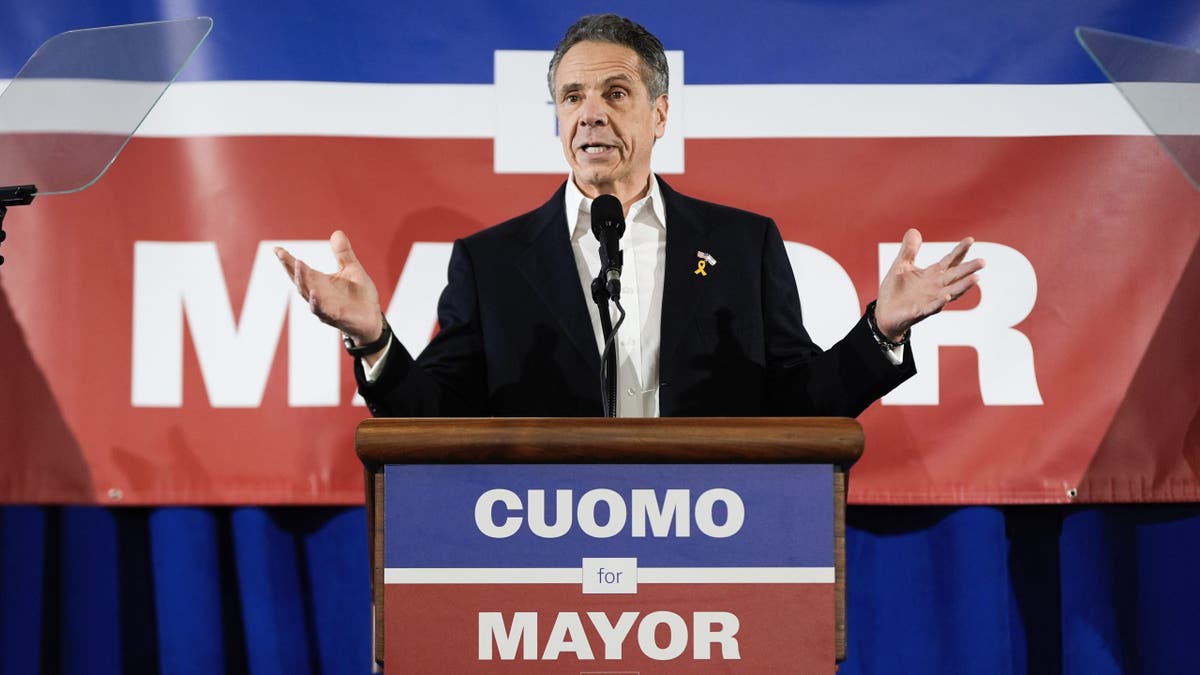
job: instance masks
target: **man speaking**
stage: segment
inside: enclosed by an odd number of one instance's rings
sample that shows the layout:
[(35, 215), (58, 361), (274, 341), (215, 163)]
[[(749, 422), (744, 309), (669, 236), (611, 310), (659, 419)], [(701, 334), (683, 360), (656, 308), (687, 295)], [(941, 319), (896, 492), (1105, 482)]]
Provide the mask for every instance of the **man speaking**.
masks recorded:
[(340, 268), (333, 276), (317, 272), (281, 249), (275, 251), (315, 315), (344, 333), (362, 395), (376, 416), (600, 416), (603, 412), (601, 385), (602, 324), (616, 319), (615, 303), (592, 304), (592, 280), (613, 263), (592, 234), (593, 203), (604, 194), (617, 198), (625, 227), (620, 240), (620, 301), (628, 317), (613, 340), (617, 354), (615, 411), (618, 416), (809, 415), (854, 416), (916, 372), (911, 350), (905, 347), (910, 327), (973, 287), (982, 260), (962, 262), (973, 240), (965, 239), (937, 264), (921, 269), (913, 264), (922, 239), (916, 230), (906, 231), (900, 252), (882, 282), (877, 299), (844, 338), (826, 352), (812, 342), (803, 325), (795, 280), (778, 229), (770, 218), (684, 196), (651, 173), (651, 152), (668, 123), (668, 64), (660, 41), (637, 23), (609, 14), (584, 17), (570, 27), (551, 59), (548, 78), (570, 177), (542, 207), (455, 242), (438, 311), (440, 331), (416, 359), (393, 337), (382, 314), (377, 290), (341, 231), (330, 238)]

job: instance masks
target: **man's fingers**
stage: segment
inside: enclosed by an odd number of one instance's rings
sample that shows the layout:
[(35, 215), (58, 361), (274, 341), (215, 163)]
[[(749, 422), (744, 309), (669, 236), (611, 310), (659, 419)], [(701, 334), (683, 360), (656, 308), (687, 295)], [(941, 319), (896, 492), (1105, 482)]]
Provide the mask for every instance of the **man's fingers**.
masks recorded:
[(950, 302), (957, 299), (973, 287), (977, 285), (978, 281), (978, 275), (971, 274), (946, 287)]
[(968, 276), (976, 273), (984, 267), (984, 261), (981, 259), (972, 259), (974, 260), (959, 264), (946, 270), (943, 274), (942, 281), (944, 285), (951, 285)]
[(984, 259), (974, 259), (958, 266), (962, 269), (967, 270), (972, 274), (973, 274), (981, 270), (985, 267), (985, 263)]
[(284, 248), (276, 246), (273, 250), (275, 254), (287, 272), (289, 277), (294, 277), (295, 271), (295, 258), (287, 251)]
[[(345, 314), (347, 299), (344, 289), (339, 289), (334, 277), (310, 267), (302, 260), (296, 258), (281, 247), (275, 247), (274, 252), (288, 272), (299, 294), (308, 304), (312, 312), (323, 322), (344, 329), (339, 322)], [(353, 262), (353, 254), (347, 243), (344, 250)]]
[(968, 237), (960, 241), (939, 263), (943, 268), (948, 269), (959, 265), (974, 242), (974, 238)]
[(893, 275), (901, 273), (907, 268), (911, 268), (921, 244), (921, 234), (915, 229), (911, 228), (904, 233), (901, 243), (901, 246), (889, 270), (888, 275)]
[(274, 252), (292, 280), (299, 293), (306, 301), (310, 300), (311, 275), (316, 272), (281, 247), (274, 247)]
[(358, 262), (348, 238), (343, 231), (337, 230), (331, 236), (330, 240), (331, 248), (334, 254), (340, 269)]
[(902, 260), (910, 263), (914, 261), (922, 243), (922, 238), (920, 232), (914, 228), (910, 228), (905, 233), (902, 239), (900, 251), (898, 255), (898, 260)]
[(311, 301), (310, 278), (313, 270), (300, 260), (295, 260), (293, 267), (293, 282), (301, 296), (307, 301)]

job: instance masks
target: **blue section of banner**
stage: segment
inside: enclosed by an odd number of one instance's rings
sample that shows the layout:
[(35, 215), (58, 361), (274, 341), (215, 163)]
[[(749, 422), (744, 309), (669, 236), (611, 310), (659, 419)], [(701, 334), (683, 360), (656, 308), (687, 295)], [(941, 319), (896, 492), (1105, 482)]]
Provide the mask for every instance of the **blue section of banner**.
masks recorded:
[(21, 72), (22, 78), (85, 78), (166, 83), (171, 81), (209, 31), (211, 23), (204, 19), (186, 19), (177, 21), (120, 26), (109, 29), (80, 30), (60, 35), (39, 48), (36, 59), (31, 59)]
[[(791, 465), (410, 465), (385, 468), (386, 567), (502, 568), (507, 567), (579, 567), (583, 557), (636, 557), (641, 567), (828, 567), (833, 565), (832, 496), (831, 466)], [(667, 489), (689, 489), (690, 537), (650, 537), (633, 537), (631, 524), (635, 518), (631, 495), (633, 489), (654, 489), (656, 502), (663, 503)], [(599, 538), (583, 533), (575, 513), (583, 495), (593, 489), (611, 489), (623, 498), (628, 516), (624, 527), (612, 537)], [(694, 516), (702, 493), (719, 487), (734, 491), (744, 507), (744, 524), (735, 534), (714, 538), (702, 532)], [(528, 491), (545, 490), (545, 523), (553, 526), (561, 516), (555, 507), (556, 490), (572, 490), (572, 528), (559, 538), (545, 538), (534, 535), (528, 527)], [(496, 504), (488, 515), (497, 526), (514, 517), (523, 521), (513, 536), (497, 538), (484, 535), (476, 524), (476, 503), (485, 492), (495, 489), (509, 490), (522, 500), (520, 511)], [(711, 521), (720, 527), (730, 515), (723, 501), (716, 504)], [(605, 502), (595, 509), (596, 525), (605, 526), (611, 515)]]
[[(756, 0), (686, 4), (616, 0), (603, 8), (632, 17), (660, 37), (668, 49), (685, 51), (686, 82), (694, 84), (772, 83), (1044, 83), (1103, 82), (1103, 77), (1075, 41), (1073, 29), (1082, 25), (1195, 47), (1200, 11), (1195, 3), (1082, 0), (963, 3), (952, 0), (877, 0), (862, 2), (784, 2)], [(166, 1), (150, 4), (46, 0), (39, 3), (36, 24), (22, 23), (31, 13), (9, 0), (3, 8), (7, 19), (0, 33), (0, 77), (10, 77), (41, 42), (62, 30), (199, 15), (214, 17), (214, 32), (182, 79), (459, 83), (491, 83), (494, 49), (551, 49), (575, 18), (598, 10), (595, 3), (470, 0), (431, 3), (357, 2), (339, 6), (317, 3), (248, 3), (235, 0)]]

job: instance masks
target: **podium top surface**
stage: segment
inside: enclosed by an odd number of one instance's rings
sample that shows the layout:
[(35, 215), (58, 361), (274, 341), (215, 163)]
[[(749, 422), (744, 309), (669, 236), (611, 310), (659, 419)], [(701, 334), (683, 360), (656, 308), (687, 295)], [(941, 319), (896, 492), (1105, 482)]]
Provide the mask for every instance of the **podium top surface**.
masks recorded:
[(604, 462), (652, 463), (816, 463), (853, 464), (862, 454), (864, 439), (861, 424), (850, 418), (647, 418), (643, 419), (581, 418), (381, 418), (364, 420), (356, 430), (356, 450), (364, 465), (440, 463), (581, 463)]

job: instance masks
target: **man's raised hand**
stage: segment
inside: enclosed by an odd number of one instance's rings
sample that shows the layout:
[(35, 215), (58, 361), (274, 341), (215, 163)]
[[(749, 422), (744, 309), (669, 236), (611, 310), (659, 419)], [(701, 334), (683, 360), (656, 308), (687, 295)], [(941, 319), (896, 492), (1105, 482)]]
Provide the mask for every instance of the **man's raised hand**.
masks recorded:
[(875, 321), (881, 333), (890, 340), (898, 341), (912, 325), (940, 311), (949, 303), (977, 284), (978, 278), (976, 274), (985, 265), (982, 259), (963, 260), (974, 240), (969, 237), (962, 240), (945, 256), (935, 264), (922, 268), (916, 266), (915, 259), (922, 242), (920, 232), (910, 228), (904, 235), (899, 253), (881, 283), (875, 311)]
[(357, 345), (367, 344), (379, 338), (383, 330), (382, 317), (378, 294), (375, 285), (355, 256), (348, 237), (340, 229), (331, 235), (330, 244), (339, 267), (335, 274), (325, 274), (313, 269), (281, 247), (275, 247), (274, 251), (288, 273), (301, 296), (306, 300), (314, 314), (323, 322), (336, 328), (353, 339)]

